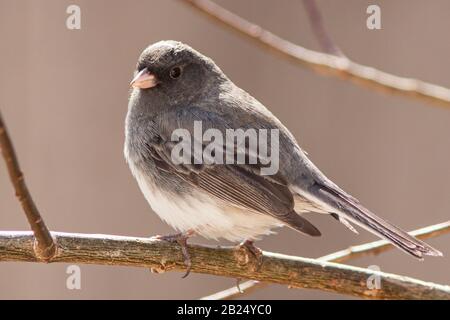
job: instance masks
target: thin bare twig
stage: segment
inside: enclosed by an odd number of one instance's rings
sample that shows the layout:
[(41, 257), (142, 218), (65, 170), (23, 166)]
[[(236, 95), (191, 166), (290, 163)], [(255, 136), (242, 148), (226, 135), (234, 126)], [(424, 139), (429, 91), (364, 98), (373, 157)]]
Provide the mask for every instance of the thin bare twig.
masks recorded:
[(332, 40), (325, 28), (320, 10), (319, 9), (315, 0), (303, 0), (303, 4), (307, 13), (310, 23), (312, 29), (320, 45), (325, 52), (334, 55), (343, 57), (344, 55), (340, 49)]
[[(380, 240), (360, 245), (349, 247), (349, 248), (318, 258), (318, 260), (323, 261), (342, 262), (365, 256), (377, 255), (395, 247), (387, 241), (383, 240)], [(239, 285), (239, 289), (234, 287), (203, 297), (202, 300), (227, 300), (242, 297), (267, 286), (269, 284), (253, 280), (249, 280)], [(433, 225), (412, 231), (411, 230), (410, 234), (422, 240), (450, 233), (450, 221)]]
[(34, 248), (36, 254), (40, 259), (47, 260), (53, 256), (56, 248), (55, 243), (40, 214), (33, 200), (25, 182), (24, 176), (20, 168), (16, 154), (11, 140), (0, 112), (0, 149), (5, 161), (8, 171), (10, 179), (14, 187), (17, 198), (21, 204), (30, 225), (34, 233), (36, 241)]
[(249, 280), (239, 284), (239, 288), (236, 286), (220, 291), (204, 297), (200, 298), (200, 300), (232, 300), (237, 298), (241, 298), (266, 287), (269, 286), (269, 283), (262, 282), (255, 280)]
[[(321, 260), (326, 261), (341, 262), (366, 256), (370, 256), (377, 255), (395, 247), (389, 242), (385, 240), (379, 240), (372, 242), (352, 247), (318, 258)], [(415, 230), (410, 232), (410, 234), (418, 238), (423, 240), (439, 236), (450, 233), (450, 221), (449, 221), (433, 225)]]
[(450, 90), (444, 87), (429, 83), (416, 79), (402, 77), (387, 73), (368, 66), (356, 63), (346, 58), (318, 52), (304, 48), (275, 35), (259, 26), (246, 20), (211, 1), (207, 0), (180, 0), (211, 18), (214, 21), (236, 32), (240, 35), (251, 40), (272, 52), (277, 54), (286, 59), (302, 66), (309, 68), (321, 74), (332, 76), (351, 81), (353, 83), (371, 89), (388, 93), (397, 94), (431, 103), (448, 108), (450, 108)]
[[(224, 276), (235, 278), (244, 278), (287, 285), (291, 287), (315, 289), (370, 299), (450, 299), (450, 287), (392, 274), (329, 262), (268, 252), (263, 252), (262, 265), (258, 265), (258, 260), (245, 250), (238, 250), (234, 247), (218, 247), (190, 245), (189, 250), (192, 260), (192, 272)], [(51, 232), (58, 243), (58, 251), (48, 262), (82, 263), (89, 264), (132, 266), (150, 268), (158, 272), (176, 270), (185, 270), (184, 259), (178, 244), (152, 239), (102, 235), (71, 234)], [(35, 255), (33, 248), (33, 234), (29, 232), (0, 232), (0, 261), (19, 261), (42, 262)], [(370, 289), (367, 285), (367, 279), (375, 277), (381, 280), (381, 289)]]

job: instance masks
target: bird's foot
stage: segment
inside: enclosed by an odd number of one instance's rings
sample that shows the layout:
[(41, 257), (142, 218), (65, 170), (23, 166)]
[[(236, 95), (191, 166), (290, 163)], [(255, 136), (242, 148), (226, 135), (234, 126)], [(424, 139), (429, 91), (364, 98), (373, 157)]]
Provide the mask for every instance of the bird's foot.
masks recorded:
[(189, 230), (185, 232), (169, 235), (159, 235), (152, 237), (155, 239), (172, 243), (177, 243), (181, 248), (182, 253), (184, 258), (184, 262), (186, 267), (186, 272), (182, 277), (182, 278), (186, 278), (190, 273), (192, 265), (191, 259), (190, 255), (188, 251), (187, 240), (195, 234), (194, 230)]
[(262, 265), (263, 261), (263, 255), (262, 250), (255, 246), (253, 240), (245, 240), (236, 247), (236, 253), (237, 253), (236, 257), (239, 263), (242, 264), (252, 265), (254, 270), (254, 271), (258, 271)]

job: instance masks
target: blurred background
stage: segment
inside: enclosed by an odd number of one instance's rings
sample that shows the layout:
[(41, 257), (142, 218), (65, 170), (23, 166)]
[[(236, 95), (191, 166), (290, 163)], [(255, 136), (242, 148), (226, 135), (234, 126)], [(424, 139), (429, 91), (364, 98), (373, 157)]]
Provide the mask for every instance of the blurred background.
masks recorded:
[[(450, 207), (450, 111), (405, 98), (380, 94), (337, 79), (323, 77), (276, 57), (211, 22), (180, 1), (172, 0), (95, 1), (79, 0), (0, 0), (0, 107), (13, 139), (30, 189), (49, 227), (56, 231), (144, 236), (174, 232), (152, 212), (131, 175), (123, 157), (124, 125), (130, 81), (139, 54), (148, 45), (156, 41), (170, 39), (183, 41), (212, 58), (235, 83), (259, 99), (289, 128), (310, 157), (328, 176), (378, 214), (408, 230), (449, 220)], [(450, 45), (448, 39), (450, 2), (445, 0), (422, 1), (418, 0), (376, 1), (354, 0), (318, 1), (327, 29), (338, 46), (353, 60), (399, 75), (411, 77), (450, 87), (449, 59)], [(234, 285), (235, 279), (193, 274), (186, 279), (180, 279), (182, 273), (151, 274), (147, 269), (82, 265), (82, 290), (67, 290), (67, 265), (1, 262), (0, 267), (0, 298), (174, 299), (197, 298)], [(311, 49), (319, 50), (300, 0), (223, 0), (216, 2), (287, 39)], [(258, 243), (261, 249), (308, 257), (316, 257), (377, 238), (363, 231), (357, 236), (329, 217), (314, 216), (310, 218), (322, 232), (322, 238), (308, 238), (286, 228)], [(402, 274), (444, 284), (450, 283), (450, 235), (427, 241), (445, 253), (445, 258), (428, 258), (420, 262), (396, 250), (374, 257), (362, 258), (348, 263), (359, 266), (378, 265), (382, 271)], [(10, 185), (4, 163), (0, 161), (0, 230), (29, 230), (28, 225)], [(292, 289), (273, 285), (247, 296), (252, 299), (341, 299), (346, 297), (317, 291)], [(381, 6), (382, 30), (368, 30), (366, 9), (371, 3)], [(81, 7), (81, 30), (66, 29), (67, 8), (71, 3)], [(191, 242), (208, 243), (203, 238), (194, 238)]]

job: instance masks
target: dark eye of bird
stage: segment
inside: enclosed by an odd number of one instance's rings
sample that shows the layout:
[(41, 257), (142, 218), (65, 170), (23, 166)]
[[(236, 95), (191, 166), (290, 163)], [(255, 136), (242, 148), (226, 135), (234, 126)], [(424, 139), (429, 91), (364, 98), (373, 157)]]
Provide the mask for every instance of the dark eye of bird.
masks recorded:
[(175, 67), (170, 70), (170, 77), (174, 79), (179, 78), (181, 76), (182, 70), (180, 67)]

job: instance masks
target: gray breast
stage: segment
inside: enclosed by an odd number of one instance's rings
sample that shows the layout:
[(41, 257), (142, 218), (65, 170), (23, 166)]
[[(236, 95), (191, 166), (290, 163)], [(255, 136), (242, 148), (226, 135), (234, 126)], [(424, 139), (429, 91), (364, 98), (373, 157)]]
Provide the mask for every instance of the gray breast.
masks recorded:
[(157, 166), (151, 152), (151, 147), (159, 142), (159, 138), (154, 121), (150, 116), (137, 116), (133, 114), (128, 114), (126, 122), (126, 135), (124, 151), (125, 157), (135, 177), (139, 174), (146, 177), (147, 182), (151, 184), (153, 188), (156, 188), (166, 193), (174, 195), (187, 195), (192, 194), (193, 186), (188, 183), (173, 172), (162, 170)]

